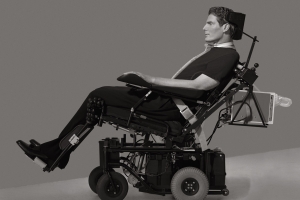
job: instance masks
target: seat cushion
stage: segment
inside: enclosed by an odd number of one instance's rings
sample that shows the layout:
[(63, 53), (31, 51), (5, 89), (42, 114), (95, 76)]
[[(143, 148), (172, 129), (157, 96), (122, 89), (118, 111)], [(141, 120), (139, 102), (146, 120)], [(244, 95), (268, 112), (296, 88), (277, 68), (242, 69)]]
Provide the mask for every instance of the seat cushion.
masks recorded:
[[(142, 118), (135, 116), (134, 115), (131, 119), (131, 124), (133, 124), (129, 127), (132, 128), (136, 130), (137, 131), (147, 132), (159, 135), (165, 136), (171, 134), (169, 135), (177, 136), (182, 134), (182, 124), (178, 121), (161, 121), (153, 119), (148, 118), (140, 113), (137, 114), (142, 115)], [(110, 122), (110, 121), (118, 125), (127, 127), (127, 123), (130, 115), (130, 110), (128, 109), (121, 108), (109, 106), (107, 106), (103, 117), (104, 121)]]

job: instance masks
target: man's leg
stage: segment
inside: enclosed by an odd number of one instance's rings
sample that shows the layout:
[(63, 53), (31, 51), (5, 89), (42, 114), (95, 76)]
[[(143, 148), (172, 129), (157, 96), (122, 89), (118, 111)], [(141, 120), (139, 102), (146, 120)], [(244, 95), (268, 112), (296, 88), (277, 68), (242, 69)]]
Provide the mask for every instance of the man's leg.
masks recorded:
[(94, 90), (87, 96), (78, 110), (69, 122), (56, 139), (44, 143), (40, 145), (39, 150), (44, 154), (53, 159), (54, 159), (63, 151), (59, 147), (59, 143), (63, 137), (64, 137), (74, 129), (78, 125), (82, 125), (86, 123), (87, 105), (90, 98), (99, 98), (103, 99), (106, 105), (110, 105), (114, 106), (115, 105), (121, 107), (128, 107), (133, 106), (135, 101), (139, 99), (138, 97), (132, 97), (128, 100), (127, 94), (130, 88), (124, 87), (101, 87)]
[[(128, 87), (112, 87), (108, 86), (99, 88), (91, 92), (86, 98), (78, 110), (66, 126), (59, 135), (59, 137), (51, 141), (41, 144), (38, 148), (39, 151), (47, 156), (53, 160), (54, 160), (59, 156), (62, 151), (59, 146), (61, 139), (69, 133), (78, 125), (86, 123), (87, 105), (89, 98), (93, 98), (95, 97), (103, 99), (106, 106), (113, 106), (125, 108), (130, 108), (134, 106), (149, 90), (133, 90)], [(151, 93), (150, 98), (149, 98), (139, 106), (137, 112), (141, 112), (150, 117), (155, 118), (159, 120), (175, 120), (181, 117), (176, 106), (170, 102), (169, 103), (169, 98), (162, 97)], [(62, 168), (68, 163), (69, 154), (66, 154), (62, 160), (59, 167)]]
[[(82, 125), (86, 123), (87, 107), (90, 98), (100, 98), (106, 103), (104, 105), (121, 107), (126, 108), (130, 108), (141, 98), (147, 93), (147, 90), (144, 91), (134, 92), (128, 87), (120, 87), (107, 86), (101, 87), (96, 89), (89, 93), (89, 94), (84, 101), (78, 110), (69, 122), (56, 139), (46, 142), (42, 144), (38, 147), (36, 149), (54, 161), (60, 155), (62, 151), (59, 146), (60, 141), (78, 125)], [(68, 162), (69, 158), (70, 152), (61, 159), (59, 167), (64, 168)]]

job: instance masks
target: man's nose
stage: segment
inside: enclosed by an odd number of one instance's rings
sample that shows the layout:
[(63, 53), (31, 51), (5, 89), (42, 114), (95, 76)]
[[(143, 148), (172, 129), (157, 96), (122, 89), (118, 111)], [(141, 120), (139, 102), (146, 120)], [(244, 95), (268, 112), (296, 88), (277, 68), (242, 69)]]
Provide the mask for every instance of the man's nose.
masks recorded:
[(204, 25), (203, 30), (206, 31), (206, 25)]

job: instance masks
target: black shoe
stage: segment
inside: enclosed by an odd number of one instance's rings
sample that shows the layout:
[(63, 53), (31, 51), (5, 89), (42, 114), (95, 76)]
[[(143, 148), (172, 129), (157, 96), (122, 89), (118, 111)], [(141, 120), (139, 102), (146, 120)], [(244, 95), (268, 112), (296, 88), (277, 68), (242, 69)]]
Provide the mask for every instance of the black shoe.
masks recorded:
[(31, 139), (30, 142), (31, 143), (30, 147), (36, 147), (40, 146), (40, 143), (33, 139)]
[(48, 157), (36, 149), (35, 149), (31, 147), (30, 146), (30, 145), (20, 140), (19, 140), (16, 142), (25, 153), (31, 157), (34, 156), (41, 158), (46, 158), (44, 159), (48, 158)]

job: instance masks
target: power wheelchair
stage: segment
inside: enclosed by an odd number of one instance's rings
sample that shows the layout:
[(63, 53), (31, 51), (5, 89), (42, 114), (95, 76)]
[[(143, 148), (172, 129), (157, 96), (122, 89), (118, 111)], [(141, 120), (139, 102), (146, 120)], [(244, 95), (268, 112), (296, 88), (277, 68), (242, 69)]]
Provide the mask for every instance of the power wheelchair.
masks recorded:
[[(196, 90), (157, 86), (153, 86), (134, 74), (121, 75), (118, 80), (126, 83), (126, 85), (135, 88), (147, 88), (150, 92), (146, 95), (130, 110), (108, 106), (99, 98), (90, 99), (88, 104), (87, 123), (76, 127), (61, 141), (60, 146), (62, 152), (56, 160), (47, 164), (37, 157), (33, 160), (46, 171), (51, 172), (57, 167), (62, 157), (69, 152), (74, 151), (85, 138), (93, 129), (96, 124), (100, 126), (107, 124), (114, 126), (118, 130), (123, 130), (129, 133), (133, 141), (128, 143), (126, 134), (121, 138), (105, 138), (99, 142), (100, 166), (96, 167), (89, 175), (89, 185), (92, 191), (98, 194), (101, 199), (117, 200), (124, 199), (128, 191), (128, 182), (141, 192), (161, 195), (172, 194), (177, 199), (204, 199), (207, 194), (215, 194), (228, 195), (229, 191), (225, 184), (226, 173), (225, 168), (225, 154), (219, 149), (203, 149), (204, 144), (196, 145), (195, 140), (195, 134), (199, 126), (213, 113), (224, 104), (228, 102), (239, 90), (247, 89), (248, 93), (242, 101), (237, 102), (240, 106), (233, 119), (230, 119), (230, 109), (233, 103), (220, 111), (218, 123), (213, 133), (204, 143), (209, 143), (215, 131), (219, 127), (220, 123), (232, 125), (246, 125), (248, 124), (237, 124), (235, 118), (249, 96), (253, 98), (262, 122), (261, 127), (267, 127), (266, 120), (261, 112), (260, 107), (253, 92), (253, 84), (258, 77), (256, 73), (257, 64), (249, 70), (248, 65), (256, 39), (248, 35), (253, 41), (247, 62), (242, 66), (234, 69), (233, 75), (222, 80), (216, 88), (208, 92)], [(138, 112), (138, 107), (152, 92), (198, 104), (192, 112), (187, 111), (189, 115), (195, 119), (193, 123), (187, 120), (184, 124), (176, 121), (160, 121), (149, 118)], [(124, 176), (113, 169), (123, 167)], [(161, 142), (156, 142), (153, 135), (163, 138)], [(31, 140), (32, 145), (39, 145), (37, 141)], [(121, 153), (127, 153), (127, 156), (121, 156)], [(243, 23), (239, 30), (241, 35)], [(234, 16), (228, 20), (234, 21)], [(251, 126), (260, 126), (258, 125), (247, 125)]]

